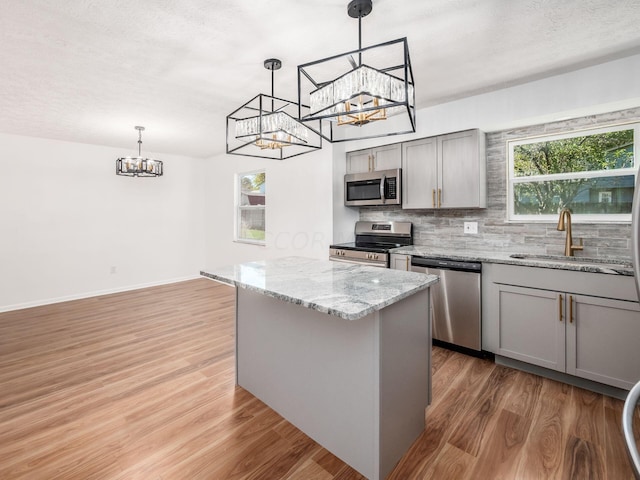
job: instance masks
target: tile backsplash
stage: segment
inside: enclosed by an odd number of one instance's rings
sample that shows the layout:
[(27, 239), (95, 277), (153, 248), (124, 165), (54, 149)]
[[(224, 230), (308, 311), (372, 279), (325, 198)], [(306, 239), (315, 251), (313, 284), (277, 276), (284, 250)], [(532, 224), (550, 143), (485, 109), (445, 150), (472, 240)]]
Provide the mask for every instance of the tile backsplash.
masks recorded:
[[(565, 232), (556, 230), (557, 223), (517, 223), (507, 222), (507, 174), (506, 141), (545, 134), (562, 133), (597, 126), (640, 120), (640, 107), (637, 108), (496, 132), (488, 132), (486, 136), (487, 172), (487, 209), (445, 210), (403, 210), (398, 207), (361, 207), (359, 219), (370, 221), (389, 220), (413, 222), (414, 228), (414, 244), (442, 249), (474, 249), (561, 255), (564, 249)], [(630, 257), (631, 227), (629, 223), (613, 223), (593, 224), (573, 223), (574, 244), (583, 238), (584, 250), (575, 255), (592, 257), (599, 256)], [(478, 234), (463, 234), (464, 222), (478, 222)]]

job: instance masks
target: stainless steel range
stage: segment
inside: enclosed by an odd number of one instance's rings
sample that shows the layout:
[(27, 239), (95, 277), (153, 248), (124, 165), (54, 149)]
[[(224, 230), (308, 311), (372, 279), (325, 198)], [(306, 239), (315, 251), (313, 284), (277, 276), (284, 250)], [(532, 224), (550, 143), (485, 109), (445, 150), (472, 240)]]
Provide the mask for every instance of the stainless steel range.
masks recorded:
[(356, 242), (330, 245), (330, 260), (351, 263), (388, 268), (390, 260), (389, 250), (399, 247), (413, 244), (412, 222), (399, 222), (387, 221), (377, 222), (357, 221), (355, 228)]

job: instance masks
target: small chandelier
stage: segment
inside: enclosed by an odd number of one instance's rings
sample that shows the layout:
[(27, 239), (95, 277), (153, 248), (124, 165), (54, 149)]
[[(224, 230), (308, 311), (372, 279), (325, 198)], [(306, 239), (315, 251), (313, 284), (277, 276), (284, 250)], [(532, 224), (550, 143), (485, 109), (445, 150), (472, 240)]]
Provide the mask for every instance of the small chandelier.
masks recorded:
[[(362, 48), (362, 18), (372, 11), (372, 0), (352, 0), (348, 6), (348, 16), (358, 19), (359, 49), (298, 66), (298, 81), (299, 103), (303, 102), (303, 96), (308, 96), (309, 113), (305, 115), (300, 110), (299, 117), (303, 122), (311, 120), (321, 120), (321, 131), (327, 132), (322, 136), (330, 142), (337, 142), (415, 132), (415, 96), (413, 76), (406, 37), (369, 47)], [(353, 130), (347, 126), (359, 127)]]
[[(230, 154), (282, 160), (316, 150), (321, 148), (321, 135), (315, 130), (297, 120), (298, 104), (274, 96), (274, 72), (282, 67), (282, 63), (279, 59), (271, 58), (264, 61), (264, 67), (271, 72), (271, 95), (260, 94), (232, 113), (227, 116), (227, 145), (226, 152)], [(317, 128), (321, 127), (318, 122)]]
[(126, 176), (149, 177), (163, 176), (163, 161), (148, 158), (144, 158), (141, 156), (142, 134), (146, 127), (141, 126), (135, 126), (135, 128), (138, 132), (138, 157), (122, 157), (117, 159), (116, 164), (116, 174)]

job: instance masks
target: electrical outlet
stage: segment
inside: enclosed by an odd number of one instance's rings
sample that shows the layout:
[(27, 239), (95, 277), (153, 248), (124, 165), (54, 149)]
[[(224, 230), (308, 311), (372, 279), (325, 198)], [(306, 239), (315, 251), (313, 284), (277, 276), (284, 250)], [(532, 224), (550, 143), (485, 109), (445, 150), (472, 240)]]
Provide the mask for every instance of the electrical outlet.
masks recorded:
[(478, 232), (478, 223), (476, 222), (464, 222), (464, 233), (467, 234), (477, 234)]
[(110, 270), (110, 274), (116, 274), (117, 272), (117, 267), (115, 266), (111, 266)]

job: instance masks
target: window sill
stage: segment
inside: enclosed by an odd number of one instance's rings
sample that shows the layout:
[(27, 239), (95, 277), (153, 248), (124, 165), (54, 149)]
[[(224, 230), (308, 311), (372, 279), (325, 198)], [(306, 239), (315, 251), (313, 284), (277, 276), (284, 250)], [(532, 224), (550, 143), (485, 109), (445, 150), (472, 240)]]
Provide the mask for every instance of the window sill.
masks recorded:
[(261, 241), (245, 239), (234, 239), (233, 242), (236, 243), (246, 244), (258, 246), (266, 247), (266, 241)]
[[(571, 221), (572, 225), (581, 224), (609, 224), (630, 225), (631, 223), (630, 215), (621, 215), (620, 217), (608, 218), (588, 216), (583, 217), (577, 216), (572, 216)], [(506, 223), (511, 224), (558, 224), (558, 216), (554, 216), (552, 217), (541, 218), (537, 217), (511, 218), (507, 219)]]

